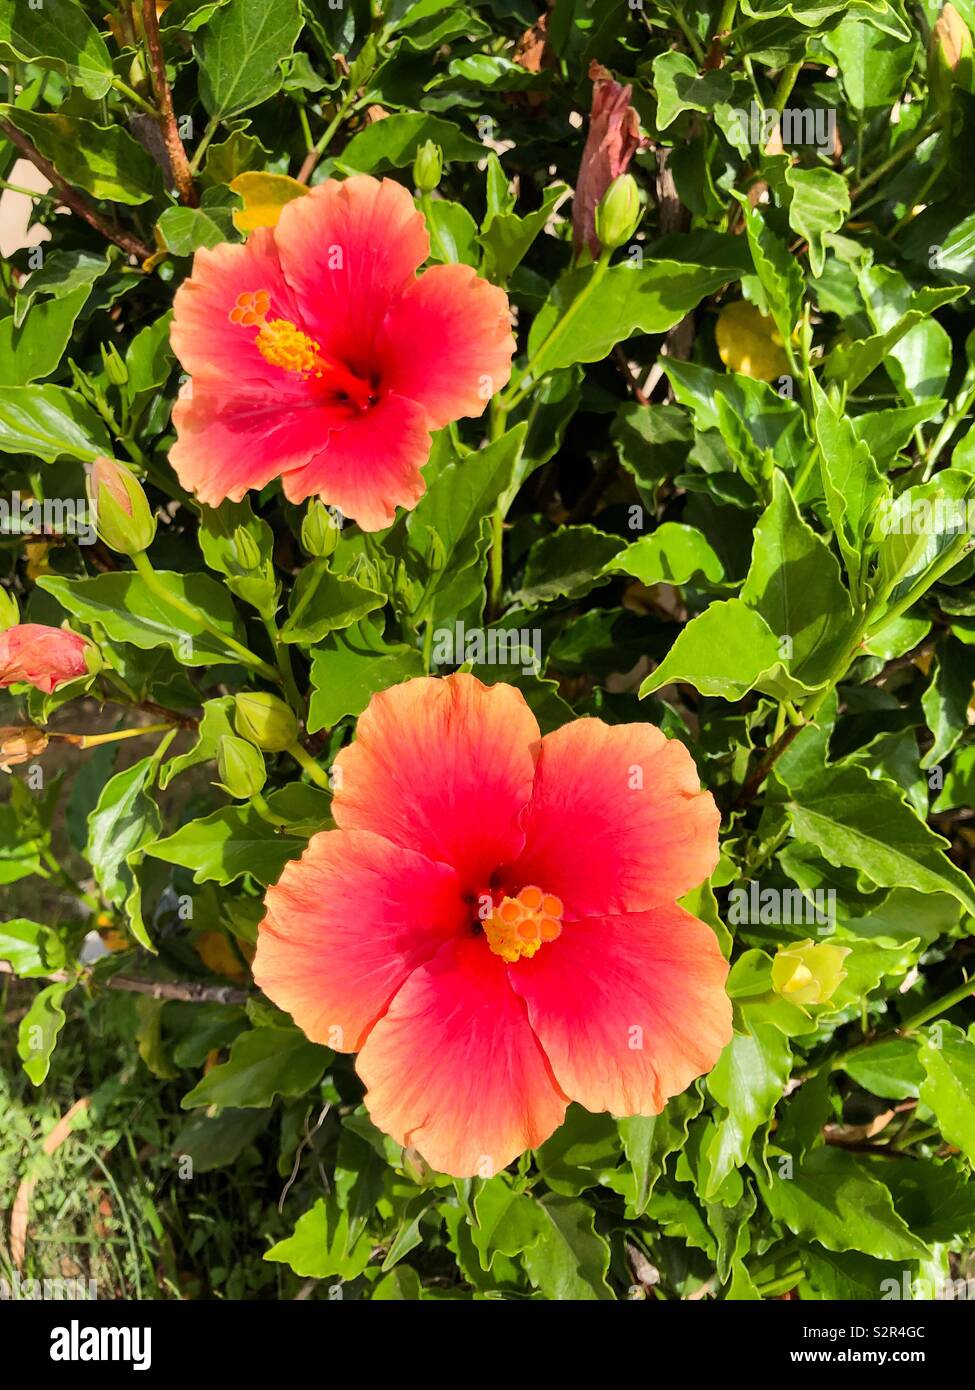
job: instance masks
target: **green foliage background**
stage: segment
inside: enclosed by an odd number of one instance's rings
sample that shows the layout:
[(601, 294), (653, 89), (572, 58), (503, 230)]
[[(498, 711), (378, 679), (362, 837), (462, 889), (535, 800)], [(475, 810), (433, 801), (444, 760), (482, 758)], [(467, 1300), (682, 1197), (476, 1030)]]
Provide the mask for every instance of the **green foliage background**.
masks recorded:
[[(1, 949), (3, 996), (0, 1180), (5, 1204), (25, 1174), (39, 1177), (25, 1272), (53, 1275), (73, 1232), (97, 1231), (96, 1252), (72, 1259), (127, 1296), (292, 1296), (307, 1279), (312, 1297), (393, 1298), (881, 1298), (892, 1280), (929, 1291), (974, 1272), (975, 1028), (966, 980), (972, 966), (975, 604), (970, 537), (949, 515), (920, 535), (891, 533), (884, 516), (975, 492), (975, 200), (971, 63), (927, 70), (936, 5), (889, 0), (744, 0), (723, 4), (556, 0), (546, 11), (526, 0), (331, 5), (322, 0), (171, 0), (158, 17), (168, 82), (193, 181), (179, 197), (166, 170), (160, 96), (137, 5), (0, 0), (1, 176), (27, 151), (61, 180), (32, 214), (51, 234), (39, 267), (22, 251), (0, 263), (0, 429), (5, 495), (82, 498), (85, 464), (104, 453), (131, 464), (162, 517), (149, 559), (182, 612), (106, 547), (0, 541), (2, 579), (27, 621), (71, 625), (96, 640), (107, 668), (50, 696), (4, 692), (0, 722), (78, 732), (162, 722), (164, 734), (52, 757), (42, 792), (14, 771), (0, 813)], [(519, 685), (546, 730), (582, 715), (653, 723), (687, 742), (723, 812), (721, 865), (687, 904), (712, 925), (730, 959), (737, 1034), (716, 1068), (653, 1120), (592, 1116), (576, 1108), (544, 1147), (488, 1182), (433, 1175), (370, 1125), (350, 1060), (309, 1043), (247, 983), (263, 890), (329, 816), (328, 794), (284, 752), (268, 758), (267, 803), (286, 829), (215, 787), (219, 737), (232, 732), (232, 696), (293, 671), (307, 760), (325, 770), (373, 692), (428, 668), (434, 629), (457, 622), (542, 631), (543, 668), (475, 666), (476, 675)], [(240, 238), (241, 173), (337, 178), (359, 170), (412, 183), (413, 154), (427, 138), (442, 146), (447, 166), (437, 195), (423, 199), (436, 261), (464, 260), (507, 289), (518, 316), (515, 381), (483, 421), (440, 432), (417, 510), (369, 543), (350, 526), (327, 557), (277, 486), (210, 512), (184, 496), (166, 459), (179, 372), (167, 342), (172, 297), (197, 248)], [(585, 134), (594, 60), (628, 83), (649, 143), (632, 164), (646, 207), (637, 235), (608, 264), (572, 268), (570, 203)], [(833, 943), (847, 948), (846, 977), (828, 1002), (802, 1010), (771, 986), (774, 953), (812, 934), (807, 926), (731, 920), (730, 891), (754, 880), (764, 888), (836, 893)], [(783, 368), (770, 383), (729, 368), (715, 342), (721, 311), (742, 297), (773, 321)], [(755, 107), (835, 115), (835, 140), (775, 150), (735, 119)], [(39, 1157), (42, 1135), (79, 1096), (92, 1097), (83, 1127), (52, 1160)], [(93, 923), (122, 935), (123, 949), (82, 968), (77, 949)], [(202, 1002), (108, 987), (134, 978), (202, 992)], [(14, 1267), (7, 1225), (0, 1274)]]

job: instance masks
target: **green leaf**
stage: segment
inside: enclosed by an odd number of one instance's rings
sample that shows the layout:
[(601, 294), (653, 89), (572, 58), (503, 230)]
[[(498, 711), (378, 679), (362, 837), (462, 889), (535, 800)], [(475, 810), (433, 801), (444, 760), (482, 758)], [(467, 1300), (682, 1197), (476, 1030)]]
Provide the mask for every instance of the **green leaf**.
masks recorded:
[(310, 1042), (298, 1029), (268, 1026), (256, 1028), (238, 1035), (232, 1045), (228, 1061), (210, 1069), (197, 1085), (181, 1100), (182, 1109), (213, 1105), (248, 1109), (268, 1107), (278, 1095), (287, 1097), (303, 1095), (319, 1081), (332, 1054), (329, 1049)]
[(866, 446), (857, 436), (849, 417), (839, 414), (813, 379), (811, 387), (815, 409), (814, 428), (819, 454), (825, 498), (837, 539), (852, 585), (858, 586), (863, 568), (865, 541), (873, 515), (886, 489)]
[(462, 263), (476, 267), (480, 261), (477, 243), (477, 225), (472, 216), (463, 205), (444, 199), (430, 200), (424, 210), (431, 244), (431, 259), (443, 264)]
[(894, 1280), (898, 1289), (902, 1288), (903, 1275), (909, 1270), (908, 1264), (876, 1259), (856, 1251), (834, 1252), (816, 1244), (800, 1247), (800, 1256), (805, 1278), (801, 1287), (803, 1300), (859, 1300), (877, 1302), (883, 1295), (885, 1281)]
[(55, 932), (48, 926), (23, 918), (0, 922), (0, 959), (8, 961), (16, 975), (22, 978), (51, 974), (62, 968), (66, 962), (65, 948)]
[[(201, 620), (166, 602), (133, 571), (124, 571), (71, 580), (56, 576), (42, 576), (37, 584), (55, 597), (67, 611), (86, 623), (97, 623), (114, 641), (127, 642), (143, 650), (167, 646), (184, 665), (194, 666), (235, 659), (231, 651), (205, 628)], [(182, 574), (170, 571), (156, 571), (176, 600), (194, 606), (222, 631), (240, 640), (244, 634), (229, 591), (208, 574)]]
[(789, 639), (791, 654), (787, 669), (798, 679), (813, 687), (827, 678), (836, 659), (848, 643), (853, 622), (853, 607), (848, 593), (841, 582), (838, 563), (825, 541), (803, 520), (785, 476), (776, 469), (772, 482), (772, 498), (755, 529), (751, 565), (739, 598), (759, 613), (779, 640)]
[(562, 1124), (535, 1152), (536, 1163), (548, 1187), (563, 1195), (573, 1196), (602, 1182), (606, 1174), (616, 1169), (619, 1159), (620, 1141), (615, 1122), (607, 1114), (594, 1114), (577, 1105), (570, 1105)]
[(633, 1192), (628, 1197), (627, 1219), (634, 1220), (642, 1216), (652, 1196), (655, 1185), (664, 1172), (667, 1157), (686, 1144), (689, 1123), (700, 1113), (704, 1099), (696, 1087), (668, 1101), (659, 1115), (649, 1117), (637, 1116), (616, 1120), (626, 1157), (633, 1174)]
[(85, 462), (93, 462), (100, 455), (112, 455), (112, 449), (105, 426), (98, 415), (76, 392), (57, 386), (0, 386), (0, 449), (10, 454), (35, 456), (47, 462), (66, 456)]
[[(145, 847), (147, 855), (193, 870), (196, 884), (211, 881), (224, 885), (247, 873), (265, 885), (276, 882), (285, 864), (303, 853), (307, 843), (307, 835), (298, 830), (282, 830), (265, 820), (248, 804), (225, 807), (203, 818), (188, 822), (172, 835), (154, 841)], [(290, 790), (285, 788), (268, 796), (268, 805), (282, 815), (281, 794)], [(323, 797), (322, 823), (314, 828), (325, 828), (327, 798)]]
[(968, 877), (947, 858), (942, 849), (949, 843), (927, 826), (904, 800), (901, 790), (887, 779), (872, 778), (864, 768), (849, 765), (834, 767), (798, 785), (786, 807), (797, 836), (817, 846), (829, 862), (856, 869), (879, 887), (908, 887), (931, 893), (949, 893), (969, 912), (975, 912), (975, 892)]
[(922, 768), (930, 768), (940, 763), (954, 748), (968, 727), (967, 712), (975, 691), (975, 651), (956, 641), (949, 635), (938, 644), (931, 674), (930, 683), (921, 698), (926, 723), (935, 741), (919, 763)]
[(789, 343), (802, 311), (804, 284), (800, 266), (784, 241), (771, 230), (760, 211), (749, 204), (747, 197), (738, 195), (752, 256), (766, 302), (768, 312), (776, 324), (783, 343)]
[(591, 1207), (573, 1198), (549, 1194), (535, 1204), (546, 1221), (540, 1239), (525, 1250), (522, 1258), (527, 1274), (533, 1285), (549, 1300), (612, 1300), (614, 1296), (606, 1280), (611, 1252), (605, 1239), (594, 1231), (594, 1213)]
[(422, 656), (418, 650), (403, 643), (386, 643), (375, 626), (367, 621), (353, 626), (318, 645), (313, 653), (310, 680), (312, 688), (307, 724), (310, 733), (333, 726), (346, 716), (359, 716), (374, 693), (424, 673)]
[(14, 326), (20, 328), (35, 299), (49, 297), (56, 299), (72, 296), (82, 286), (92, 287), (110, 268), (110, 258), (87, 251), (55, 251), (46, 255), (42, 266), (32, 271), (30, 275), (18, 288), (14, 308)]
[(377, 173), (390, 167), (401, 168), (412, 164), (418, 147), (430, 139), (441, 147), (446, 161), (477, 161), (485, 157), (485, 147), (465, 134), (453, 123), (431, 115), (410, 112), (393, 114), (368, 126), (352, 138), (336, 162), (347, 172)]
[(859, 1085), (874, 1095), (889, 1099), (900, 1100), (917, 1097), (919, 1087), (925, 1076), (918, 1055), (918, 1044), (914, 1039), (895, 1038), (874, 1042), (864, 1050), (846, 1059), (841, 1068)]
[(81, 285), (69, 295), (59, 298), (44, 299), (34, 305), (22, 325), (18, 327), (13, 316), (0, 320), (0, 387), (20, 387), (51, 374), (56, 370), (71, 336), (75, 322), (88, 300), (91, 290), (90, 285)]
[(759, 1172), (758, 1181), (772, 1216), (795, 1234), (816, 1240), (829, 1251), (856, 1251), (882, 1259), (907, 1260), (926, 1257), (929, 1248), (912, 1233), (896, 1211), (888, 1189), (859, 1163), (852, 1154), (835, 1146), (827, 1145), (812, 1151), (791, 1175), (776, 1173), (777, 1164), (773, 1158), (771, 1180)]
[(841, 230), (850, 211), (850, 197), (847, 182), (841, 175), (823, 167), (807, 169), (791, 164), (785, 170), (785, 183), (792, 194), (788, 209), (790, 226), (800, 236), (807, 239), (810, 269), (816, 278), (822, 274), (825, 262), (825, 235)]
[(223, 121), (265, 101), (279, 90), (282, 80), (281, 64), (293, 51), (302, 23), (299, 0), (277, 0), (270, 6), (263, 0), (230, 0), (216, 14), (195, 44), (195, 52), (199, 64), (200, 96), (213, 121)]
[(186, 1155), (192, 1159), (194, 1173), (207, 1172), (233, 1164), (250, 1143), (268, 1126), (269, 1114), (265, 1111), (232, 1110), (228, 1109), (213, 1115), (195, 1115), (181, 1130), (173, 1141), (172, 1151), (175, 1156)]
[(11, 57), (62, 73), (74, 85), (80, 86), (88, 98), (97, 100), (105, 96), (111, 88), (113, 73), (112, 61), (105, 43), (79, 4), (69, 0), (43, 0), (43, 4), (35, 8), (22, 0), (6, 0), (0, 11), (0, 57)]
[(329, 560), (315, 559), (300, 571), (292, 593), (289, 617), (281, 629), (281, 637), (285, 642), (315, 644), (328, 634), (349, 627), (385, 604), (385, 595), (349, 577), (332, 573)]
[(920, 1100), (931, 1109), (946, 1140), (960, 1149), (975, 1165), (975, 1040), (955, 1026), (946, 1022), (939, 1022), (928, 1029), (919, 1048), (918, 1057), (926, 1076), (919, 1090)]
[(352, 1237), (348, 1212), (341, 1210), (333, 1197), (318, 1199), (314, 1206), (299, 1219), (291, 1236), (273, 1246), (264, 1256), (265, 1260), (288, 1264), (300, 1278), (337, 1278), (350, 1281), (361, 1274), (370, 1260), (374, 1242), (364, 1228)]
[(734, 267), (687, 264), (671, 260), (655, 260), (642, 267), (626, 261), (609, 269), (593, 292), (585, 292), (596, 270), (591, 266), (568, 271), (556, 283), (532, 325), (527, 347), (535, 379), (560, 367), (602, 360), (613, 347), (637, 333), (664, 333), (699, 304), (704, 297), (738, 277), (740, 271)]
[(510, 212), (499, 212), (487, 217), (478, 240), (484, 251), (484, 272), (493, 282), (503, 284), (509, 279), (549, 220), (560, 201), (566, 196), (568, 189), (565, 184), (555, 184), (544, 190), (541, 207), (523, 217)]
[(672, 682), (687, 681), (703, 695), (716, 695), (728, 700), (737, 700), (754, 688), (776, 690), (783, 672), (781, 643), (761, 615), (736, 598), (712, 603), (683, 628), (664, 660), (643, 682), (639, 692), (642, 697)]
[(169, 339), (172, 313), (168, 311), (136, 334), (130, 343), (125, 356), (125, 364), (128, 376), (126, 387), (130, 402), (142, 391), (156, 391), (166, 383), (175, 360)]
[(609, 576), (603, 571), (626, 544), (619, 538), (607, 535), (591, 525), (562, 527), (535, 542), (528, 554), (522, 586), (511, 600), (521, 608), (532, 609), (557, 599), (581, 597), (595, 587), (608, 582)]
[(205, 701), (195, 741), (187, 751), (171, 758), (162, 767), (159, 778), (160, 789), (164, 791), (172, 779), (190, 768), (206, 762), (215, 761), (220, 741), (223, 736), (234, 736), (236, 731), (232, 721), (234, 706), (233, 696), (223, 696)]
[(671, 49), (652, 60), (653, 86), (657, 96), (656, 124), (658, 131), (663, 131), (685, 110), (711, 112), (717, 104), (730, 101), (733, 83), (730, 73), (719, 69), (710, 70), (701, 75), (692, 59), (686, 54)]
[(664, 522), (650, 535), (642, 537), (624, 549), (606, 567), (607, 572), (629, 574), (648, 586), (663, 582), (681, 586), (690, 584), (694, 587), (708, 589), (723, 582), (726, 578), (722, 561), (702, 532), (694, 527), (675, 522)]
[(923, 288), (914, 292), (907, 307), (887, 329), (872, 336), (847, 343), (841, 342), (825, 357), (824, 374), (828, 381), (843, 383), (848, 392), (852, 392), (882, 363), (889, 357), (893, 349), (911, 329), (925, 320), (938, 308), (955, 300), (967, 293), (967, 286), (956, 285), (940, 289)]
[(92, 121), (61, 112), (40, 113), (0, 104), (0, 116), (25, 134), (70, 185), (83, 189), (97, 199), (128, 205), (143, 204), (162, 191), (161, 171), (146, 150), (119, 125), (99, 125)]
[(757, 1025), (752, 1034), (735, 1034), (706, 1080), (710, 1094), (728, 1113), (719, 1118), (709, 1148), (709, 1172), (703, 1198), (713, 1201), (730, 1172), (744, 1164), (755, 1132), (769, 1121), (788, 1084), (792, 1063), (792, 1054), (788, 1040), (779, 1029), (769, 1024)]
[(127, 907), (132, 933), (145, 948), (155, 953), (156, 949), (148, 936), (141, 914), (133, 865), (141, 856), (140, 852), (159, 832), (161, 821), (157, 803), (151, 794), (158, 771), (158, 760), (150, 755), (117, 774), (105, 784), (96, 806), (88, 818), (88, 840), (85, 853), (92, 866), (96, 879), (109, 902)]
[(166, 248), (175, 255), (188, 256), (201, 248), (211, 248), (224, 242), (238, 239), (233, 220), (233, 213), (241, 208), (242, 201), (239, 195), (228, 189), (220, 187), (204, 191), (200, 207), (170, 207), (163, 212), (157, 224), (158, 231)]
[(18, 1054), (23, 1062), (24, 1070), (35, 1086), (41, 1085), (48, 1075), (51, 1059), (58, 1036), (66, 1021), (66, 1016), (61, 1006), (62, 1000), (72, 986), (70, 982), (52, 984), (36, 993), (27, 1012), (21, 1020), (18, 1031)]

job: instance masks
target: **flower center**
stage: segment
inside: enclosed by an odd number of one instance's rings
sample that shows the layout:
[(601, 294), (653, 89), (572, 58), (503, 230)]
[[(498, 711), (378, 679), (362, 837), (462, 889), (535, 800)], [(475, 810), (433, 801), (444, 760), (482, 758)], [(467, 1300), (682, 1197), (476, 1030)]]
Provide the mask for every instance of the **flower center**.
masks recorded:
[(363, 378), (339, 361), (331, 360), (323, 354), (320, 344), (291, 321), (281, 318), (268, 320), (267, 315), (270, 309), (270, 293), (262, 288), (254, 292), (241, 292), (228, 316), (231, 322), (241, 327), (258, 329), (255, 343), (260, 353), (269, 364), (296, 376), (303, 382), (311, 378), (324, 381), (320, 392), (342, 407), (363, 411), (375, 405), (379, 397), (378, 387), (371, 381)]
[(543, 944), (556, 940), (561, 935), (563, 906), (559, 897), (544, 893), (538, 886), (530, 885), (521, 889), (515, 897), (505, 897), (495, 905), (492, 914), (482, 924), (491, 951), (509, 963), (534, 956)]
[(321, 356), (321, 345), (287, 319), (266, 320), (271, 298), (266, 290), (240, 293), (229, 316), (231, 322), (243, 327), (258, 327), (256, 346), (269, 364), (305, 378), (312, 376), (320, 378), (329, 365)]

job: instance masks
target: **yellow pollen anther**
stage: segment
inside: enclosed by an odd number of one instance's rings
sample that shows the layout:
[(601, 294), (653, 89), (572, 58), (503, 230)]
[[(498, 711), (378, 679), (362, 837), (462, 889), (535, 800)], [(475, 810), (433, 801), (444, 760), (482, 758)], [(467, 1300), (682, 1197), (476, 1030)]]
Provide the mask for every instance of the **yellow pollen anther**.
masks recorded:
[(291, 322), (281, 318), (268, 321), (267, 317), (270, 307), (270, 294), (265, 290), (240, 293), (228, 317), (233, 324), (243, 327), (257, 327), (256, 345), (262, 356), (272, 365), (306, 378), (310, 376), (321, 377), (327, 365), (320, 356), (320, 345)]
[(537, 886), (529, 885), (519, 891), (516, 898), (505, 897), (495, 908), (492, 914), (483, 924), (490, 950), (509, 963), (534, 956), (543, 944), (558, 939), (562, 929), (563, 904), (556, 896), (544, 893)]

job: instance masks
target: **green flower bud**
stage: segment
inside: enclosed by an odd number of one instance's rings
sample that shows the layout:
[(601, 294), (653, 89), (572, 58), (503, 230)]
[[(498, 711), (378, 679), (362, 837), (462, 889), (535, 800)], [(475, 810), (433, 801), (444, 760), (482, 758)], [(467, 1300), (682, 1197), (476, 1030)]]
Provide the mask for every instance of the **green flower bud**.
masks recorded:
[(88, 496), (95, 515), (96, 530), (99, 537), (111, 549), (127, 555), (133, 555), (146, 550), (155, 536), (156, 521), (144, 492), (138, 481), (130, 471), (111, 459), (101, 456), (96, 461), (88, 477)]
[(260, 547), (252, 535), (242, 526), (238, 526), (234, 532), (233, 543), (235, 558), (241, 569), (248, 573), (258, 570), (262, 562)]
[(4, 631), (20, 623), (19, 607), (15, 596), (5, 589), (0, 588), (0, 631)]
[(295, 713), (281, 700), (272, 694), (261, 692), (249, 692), (235, 696), (235, 726), (238, 733), (264, 751), (271, 752), (285, 751), (296, 743), (298, 735), (298, 725)]
[(622, 174), (612, 181), (596, 209), (595, 220), (596, 235), (603, 248), (614, 249), (629, 241), (643, 214), (636, 182), (631, 174)]
[(790, 946), (780, 948), (773, 959), (771, 974), (773, 989), (785, 999), (800, 1006), (822, 1004), (830, 1000), (846, 974), (842, 964), (850, 948), (826, 944), (814, 944), (810, 938)]
[(302, 523), (301, 534), (302, 547), (311, 555), (320, 558), (327, 558), (336, 550), (341, 534), (341, 523), (337, 518), (324, 504), (314, 499), (309, 505)]
[(932, 30), (928, 56), (928, 75), (930, 88), (936, 102), (943, 111), (950, 109), (952, 102), (952, 91), (955, 85), (971, 92), (973, 75), (973, 42), (971, 32), (953, 5), (946, 2)]
[(100, 347), (103, 363), (109, 382), (118, 387), (125, 385), (128, 380), (128, 371), (114, 344), (106, 346), (102, 343)]
[(418, 147), (415, 158), (413, 172), (415, 189), (421, 193), (429, 193), (437, 188), (441, 179), (443, 167), (443, 152), (440, 146), (428, 139), (424, 144)]
[(217, 762), (221, 781), (217, 784), (233, 798), (246, 800), (261, 792), (267, 779), (263, 755), (253, 744), (244, 739), (225, 734), (219, 740)]

